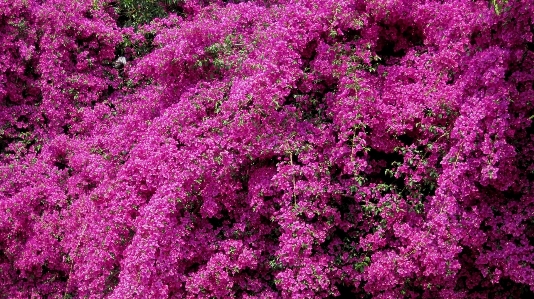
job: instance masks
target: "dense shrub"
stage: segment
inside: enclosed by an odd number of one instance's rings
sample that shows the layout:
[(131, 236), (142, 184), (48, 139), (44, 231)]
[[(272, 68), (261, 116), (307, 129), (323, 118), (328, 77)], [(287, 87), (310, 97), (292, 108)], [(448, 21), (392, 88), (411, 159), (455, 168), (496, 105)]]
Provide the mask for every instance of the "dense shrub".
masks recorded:
[[(136, 2), (19, 0), (0, 3), (0, 70), (0, 294), (6, 298), (330, 298), (342, 295), (366, 298), (527, 298), (534, 290), (534, 127), (534, 86), (533, 1), (372, 1), (368, 0), (182, 1), (163, 4), (155, 14), (130, 15), (123, 7)], [(117, 62), (118, 55), (126, 57), (126, 65)]]

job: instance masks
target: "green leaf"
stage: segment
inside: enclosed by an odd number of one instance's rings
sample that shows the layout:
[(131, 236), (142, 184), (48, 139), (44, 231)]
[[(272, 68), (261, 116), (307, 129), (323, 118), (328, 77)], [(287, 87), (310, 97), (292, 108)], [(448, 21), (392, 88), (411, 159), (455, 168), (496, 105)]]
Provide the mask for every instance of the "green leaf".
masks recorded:
[(496, 14), (499, 15), (502, 13), (504, 4), (507, 4), (508, 2), (508, 0), (490, 0), (490, 2), (493, 7)]

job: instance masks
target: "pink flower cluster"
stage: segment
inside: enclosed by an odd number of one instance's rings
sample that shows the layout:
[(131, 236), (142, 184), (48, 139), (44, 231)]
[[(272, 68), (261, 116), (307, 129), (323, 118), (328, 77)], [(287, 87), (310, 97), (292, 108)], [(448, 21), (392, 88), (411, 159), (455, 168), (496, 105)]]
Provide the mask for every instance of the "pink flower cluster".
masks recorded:
[[(0, 2), (0, 258), (0, 298), (334, 298), (340, 296), (374, 298), (526, 298), (534, 293), (534, 40), (534, 0), (487, 1), (339, 0), (178, 1), (182, 12), (134, 29), (118, 26), (115, 0), (15, 0)], [(146, 55), (136, 49), (140, 44), (150, 50)]]

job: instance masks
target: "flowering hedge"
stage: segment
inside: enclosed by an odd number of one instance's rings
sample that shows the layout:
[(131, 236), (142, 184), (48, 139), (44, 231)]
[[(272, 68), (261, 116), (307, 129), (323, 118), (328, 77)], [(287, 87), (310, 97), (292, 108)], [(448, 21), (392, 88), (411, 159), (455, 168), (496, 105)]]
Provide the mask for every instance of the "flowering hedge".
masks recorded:
[[(534, 0), (489, 1), (335, 0), (221, 1), (174, 1), (157, 11), (171, 13), (148, 24), (125, 27), (138, 19), (127, 19), (115, 1), (17, 0), (0, 2), (0, 294), (0, 298), (330, 298), (339, 296), (375, 298), (526, 298), (534, 293), (534, 90)], [(124, 55), (126, 65), (115, 62)]]

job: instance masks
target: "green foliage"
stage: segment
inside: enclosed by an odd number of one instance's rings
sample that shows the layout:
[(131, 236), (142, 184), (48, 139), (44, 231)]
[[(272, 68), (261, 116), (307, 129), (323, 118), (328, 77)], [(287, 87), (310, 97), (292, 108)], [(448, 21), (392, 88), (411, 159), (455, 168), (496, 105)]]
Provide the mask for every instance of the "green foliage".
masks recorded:
[(358, 272), (362, 272), (364, 271), (366, 267), (368, 267), (371, 261), (369, 257), (366, 256), (363, 260), (354, 264), (353, 265), (354, 269), (360, 271)]
[(125, 19), (123, 25), (137, 27), (144, 24), (150, 23), (153, 19), (158, 18), (165, 17), (168, 12), (178, 12), (178, 6), (183, 0), (120, 0), (119, 14)]
[(273, 256), (271, 256), (269, 260), (269, 265), (272, 269), (276, 270), (280, 270), (285, 268), (284, 267), (282, 263), (279, 259), (279, 257)]
[(502, 13), (504, 6), (504, 5), (508, 3), (508, 0), (490, 0), (490, 3), (491, 5), (494, 9), (496, 14), (499, 15)]

